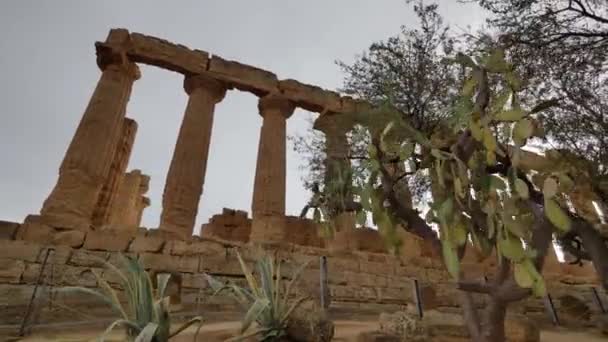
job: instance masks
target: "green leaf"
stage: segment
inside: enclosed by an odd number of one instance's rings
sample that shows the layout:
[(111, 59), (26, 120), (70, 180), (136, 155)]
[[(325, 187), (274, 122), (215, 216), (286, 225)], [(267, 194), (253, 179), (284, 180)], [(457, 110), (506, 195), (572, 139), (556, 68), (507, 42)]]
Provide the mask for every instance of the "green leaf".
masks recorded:
[(513, 122), (518, 121), (525, 117), (527, 114), (525, 111), (520, 108), (499, 112), (494, 118), (495, 120), (500, 121), (511, 121)]
[(399, 156), (402, 161), (410, 158), (414, 151), (414, 144), (407, 142), (409, 143), (404, 144), (400, 146), (399, 155)]
[(520, 238), (527, 238), (528, 233), (527, 228), (527, 227), (524, 220), (522, 220), (520, 216), (516, 216), (516, 218), (514, 219), (507, 219), (502, 221), (504, 221), (504, 225), (507, 230), (514, 235)]
[(514, 277), (516, 282), (520, 287), (525, 288), (530, 288), (532, 287), (534, 283), (534, 278), (529, 272), (527, 267), (520, 263), (515, 263), (514, 268)]
[(503, 89), (500, 93), (492, 103), (491, 112), (494, 113), (502, 112), (504, 108), (505, 105), (511, 96), (513, 90), (509, 89)]
[(564, 173), (560, 173), (558, 177), (559, 179), (559, 190), (562, 192), (568, 192), (572, 190), (574, 186), (574, 182), (568, 175)]
[(487, 127), (483, 129), (483, 143), (485, 147), (488, 151), (495, 151), (497, 147), (497, 142), (495, 137), (490, 129), (490, 128)]
[(507, 238), (499, 240), (499, 244), (500, 250), (503, 256), (504, 256), (510, 260), (516, 262), (520, 262), (524, 259), (526, 255), (521, 242), (520, 238), (513, 238), (507, 237)]
[(504, 76), (507, 82), (513, 91), (518, 91), (520, 90), (522, 86), (522, 82), (518, 75), (514, 72), (506, 72)]
[(510, 70), (509, 64), (505, 61), (505, 57), (504, 50), (500, 49), (495, 49), (491, 54), (484, 59), (484, 63), (487, 70), (491, 72), (497, 73), (501, 73), (506, 72)]
[(528, 199), (529, 197), (529, 189), (527, 185), (522, 179), (518, 178), (517, 178), (514, 183), (514, 187), (519, 197), (523, 199)]
[(569, 231), (571, 227), (571, 222), (569, 217), (555, 201), (551, 199), (545, 198), (544, 204), (545, 204), (544, 208), (545, 214), (549, 221), (560, 230), (564, 232)]
[(452, 229), (452, 233), (451, 235), (453, 239), (453, 242), (458, 246), (462, 246), (466, 243), (467, 239), (468, 233), (465, 226), (460, 222), (459, 221)]
[(135, 342), (149, 342), (153, 339), (157, 329), (158, 328), (158, 324), (157, 324), (150, 322), (141, 331), (134, 341)]
[(478, 82), (477, 81), (476, 77), (470, 77), (465, 81), (461, 92), (462, 96), (467, 97), (474, 95), (476, 88)]
[(557, 193), (558, 187), (558, 185), (556, 181), (553, 177), (547, 177), (544, 182), (543, 185), (543, 194), (546, 199), (550, 199), (554, 197)]
[(442, 239), (442, 251), (444, 262), (449, 273), (454, 279), (458, 280), (459, 278), (460, 266), (456, 251), (454, 249), (451, 245), (447, 240)]
[(534, 128), (532, 122), (528, 119), (523, 119), (515, 123), (513, 130), (513, 135), (512, 137), (514, 142), (519, 146), (524, 146), (525, 142), (533, 133)]
[(453, 199), (449, 196), (442, 204), (438, 210), (438, 214), (440, 218), (445, 220), (446, 221), (452, 216), (453, 212)]
[(370, 158), (375, 159), (377, 156), (377, 151), (378, 153), (376, 146), (372, 144), (371, 143), (368, 147), (368, 153), (370, 157)]
[(475, 140), (480, 141), (484, 140), (483, 139), (484, 134), (481, 126), (479, 122), (480, 121), (471, 121), (469, 124), (469, 128), (471, 131), (471, 133)]
[(526, 259), (522, 264), (522, 265), (533, 280), (532, 291), (536, 296), (540, 297), (544, 297), (546, 294), (546, 289), (544, 280), (542, 276), (538, 271), (530, 259)]

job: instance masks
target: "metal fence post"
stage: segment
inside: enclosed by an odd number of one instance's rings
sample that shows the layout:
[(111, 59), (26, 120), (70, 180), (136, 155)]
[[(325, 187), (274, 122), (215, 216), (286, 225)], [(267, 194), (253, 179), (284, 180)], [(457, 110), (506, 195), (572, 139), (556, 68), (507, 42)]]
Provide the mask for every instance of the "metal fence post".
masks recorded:
[(413, 279), (414, 295), (414, 299), (416, 306), (417, 312), (420, 318), (423, 318), (423, 305), (421, 296), (419, 283), (417, 279)]
[(24, 336), (25, 332), (26, 325), (30, 315), (32, 308), (37, 292), (39, 286), (50, 254), (55, 249), (51, 248), (47, 248), (45, 256), (33, 291), (21, 324), (19, 332), (19, 336)]
[(328, 273), (327, 264), (327, 256), (321, 256), (320, 259), (320, 303), (323, 310), (327, 309), (329, 306), (328, 298), (327, 279), (327, 271)]
[(552, 323), (557, 326), (560, 325), (560, 322), (556, 311), (553, 303), (551, 295), (548, 293), (547, 294), (544, 298), (544, 303), (545, 307), (549, 314), (552, 320)]
[(596, 288), (595, 287), (591, 287), (592, 293), (593, 293), (593, 297), (596, 303), (600, 309), (601, 313), (604, 314), (606, 313), (606, 309)]

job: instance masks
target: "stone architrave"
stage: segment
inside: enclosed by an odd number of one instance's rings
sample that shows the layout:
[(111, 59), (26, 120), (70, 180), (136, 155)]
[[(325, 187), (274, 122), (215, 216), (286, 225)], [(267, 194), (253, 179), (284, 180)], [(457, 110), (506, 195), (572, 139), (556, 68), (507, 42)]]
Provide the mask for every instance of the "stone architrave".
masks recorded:
[(121, 30), (112, 30), (106, 41), (112, 43), (113, 48), (104, 47), (97, 50), (97, 61), (102, 72), (101, 76), (69, 146), (59, 171), (58, 181), (41, 209), (41, 215), (46, 224), (56, 227), (86, 230), (90, 228), (93, 214), (98, 202), (99, 195), (109, 172), (121, 131), (127, 105), (134, 81), (140, 77), (138, 66), (127, 59), (125, 51), (122, 47), (128, 45), (129, 37), (128, 32)]
[(285, 224), (286, 188), (286, 120), (293, 114), (295, 107), (293, 103), (278, 93), (274, 93), (261, 98), (258, 105), (259, 112), (263, 119), (260, 135), (253, 196), (252, 205), (252, 223), (250, 241), (282, 241), (284, 237)]
[(112, 203), (116, 198), (120, 186), (128, 165), (137, 130), (137, 122), (129, 118), (125, 118), (123, 124), (119, 142), (118, 142), (108, 176), (100, 194), (96, 208), (93, 215), (93, 224), (99, 227), (109, 223), (110, 211)]
[(160, 223), (160, 229), (176, 235), (182, 238), (186, 238), (192, 235), (200, 199), (203, 189), (211, 135), (215, 105), (224, 98), (227, 88), (223, 83), (203, 75), (198, 75), (185, 78), (184, 87), (189, 95), (189, 99), (179, 133), (170, 167), (167, 176), (162, 202), (163, 206)]

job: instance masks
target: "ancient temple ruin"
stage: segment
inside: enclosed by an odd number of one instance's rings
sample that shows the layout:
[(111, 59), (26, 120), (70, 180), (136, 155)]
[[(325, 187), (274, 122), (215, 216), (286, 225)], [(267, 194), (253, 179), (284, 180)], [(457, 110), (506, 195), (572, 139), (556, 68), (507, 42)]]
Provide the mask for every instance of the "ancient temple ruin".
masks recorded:
[[(152, 271), (180, 274), (179, 294), (184, 305), (198, 305), (201, 296), (210, 293), (201, 272), (233, 278), (243, 277), (234, 253), (239, 248), (249, 262), (256, 258), (253, 247), (272, 250), (286, 260), (298, 261), (326, 256), (330, 270), (328, 281), (334, 308), (385, 310), (412, 302), (412, 280), (417, 279), (431, 292), (425, 304), (429, 307), (457, 308), (456, 290), (440, 263), (422, 241), (402, 230), (401, 255), (388, 254), (376, 230), (355, 228), (354, 221), (346, 217), (335, 238), (329, 242), (319, 238), (313, 221), (285, 216), (286, 158), (286, 123), (297, 107), (320, 114), (314, 126), (325, 133), (327, 157), (338, 164), (347, 162), (347, 126), (337, 123), (341, 114), (363, 110), (370, 107), (368, 103), (290, 79), (281, 80), (271, 72), (153, 37), (112, 28), (106, 40), (95, 44), (101, 76), (60, 166), (57, 183), (37, 214), (28, 216), (23, 223), (0, 222), (0, 297), (6, 300), (0, 306), (4, 322), (19, 322), (36, 286), (97, 285), (90, 275), (90, 268), (102, 270), (102, 265), (90, 257), (113, 261), (119, 252), (135, 255)], [(202, 237), (192, 237), (198, 208), (203, 192), (215, 105), (229, 98), (233, 90), (247, 91), (259, 97), (258, 110), (263, 119), (260, 135), (250, 219), (246, 212), (226, 210), (204, 225)], [(149, 64), (184, 75), (184, 89), (189, 97), (166, 179), (162, 200), (162, 212), (158, 229), (140, 229), (141, 213), (151, 202), (145, 195), (150, 178), (138, 170), (126, 171), (138, 124), (125, 116), (131, 91), (140, 74), (137, 63)], [(593, 301), (597, 279), (589, 264), (582, 267), (560, 264), (554, 256), (548, 259), (544, 272), (549, 280), (549, 291), (556, 296), (575, 293), (588, 302)], [(491, 269), (491, 262), (480, 267), (472, 254), (466, 256), (464, 262), (469, 272), (482, 275)], [(542, 301), (531, 297), (518, 308), (544, 317)], [(303, 279), (314, 288), (319, 284), (319, 265), (314, 263)], [(224, 310), (230, 301), (214, 298), (215, 310)], [(58, 320), (59, 316), (49, 314), (43, 319)], [(50, 270), (63, 275), (59, 278), (50, 275)]]

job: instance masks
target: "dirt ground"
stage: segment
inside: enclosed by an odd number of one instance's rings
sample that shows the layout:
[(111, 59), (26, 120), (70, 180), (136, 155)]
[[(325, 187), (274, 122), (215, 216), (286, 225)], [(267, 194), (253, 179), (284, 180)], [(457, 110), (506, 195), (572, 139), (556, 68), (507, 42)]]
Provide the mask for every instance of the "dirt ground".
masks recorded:
[[(99, 336), (100, 330), (92, 330), (67, 333), (66, 331), (60, 332), (38, 333), (20, 340), (20, 341), (37, 342), (58, 341), (63, 342), (73, 342), (90, 341)], [(377, 322), (371, 322), (349, 321), (343, 320), (341, 321), (336, 321), (336, 334), (333, 341), (340, 342), (355, 342), (358, 335), (362, 332), (369, 331), (377, 329)], [(213, 342), (220, 342), (234, 335), (239, 327), (240, 322), (225, 322), (221, 323), (212, 323), (203, 325), (199, 334), (198, 341)], [(608, 339), (588, 333), (583, 333), (564, 331), (543, 331), (541, 335), (541, 341), (546, 342), (606, 342)], [(189, 328), (186, 332), (175, 338), (171, 341), (180, 342), (192, 342), (194, 328)], [(118, 331), (105, 341), (122, 341), (122, 337), (119, 331)]]

